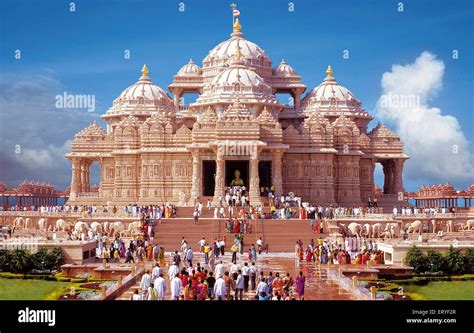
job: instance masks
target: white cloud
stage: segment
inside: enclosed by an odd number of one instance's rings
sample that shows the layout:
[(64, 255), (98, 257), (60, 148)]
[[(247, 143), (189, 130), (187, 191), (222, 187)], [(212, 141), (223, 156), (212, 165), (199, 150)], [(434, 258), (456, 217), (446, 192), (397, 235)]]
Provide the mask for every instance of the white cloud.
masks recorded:
[[(458, 186), (464, 187), (474, 179), (474, 159), (469, 150), (468, 142), (457, 119), (450, 115), (443, 114), (442, 110), (430, 105), (442, 87), (445, 64), (430, 53), (425, 51), (412, 64), (404, 65), (393, 65), (391, 71), (384, 73), (381, 81), (382, 89), (382, 95), (378, 102), (376, 116), (380, 120), (394, 128), (405, 145), (405, 151), (410, 157), (405, 166), (405, 177), (412, 180), (425, 180), (435, 183), (448, 181)], [(412, 102), (407, 104), (397, 103), (402, 99)]]

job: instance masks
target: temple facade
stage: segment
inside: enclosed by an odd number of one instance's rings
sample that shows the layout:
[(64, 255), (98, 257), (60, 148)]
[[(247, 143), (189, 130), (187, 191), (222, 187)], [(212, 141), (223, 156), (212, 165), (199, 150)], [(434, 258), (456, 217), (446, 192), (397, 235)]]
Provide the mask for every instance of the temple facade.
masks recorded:
[[(169, 87), (173, 97), (152, 82), (147, 67), (143, 67), (141, 76), (137, 82), (124, 90), (102, 118), (108, 124), (105, 130), (95, 123), (76, 134), (72, 143), (72, 151), (65, 155), (72, 163), (72, 175), (69, 204), (155, 204), (168, 202), (178, 205), (190, 205), (198, 198), (211, 197), (215, 202), (233, 180), (237, 169), (249, 193), (250, 203), (256, 205), (262, 202), (261, 188), (273, 188), (277, 195), (290, 192), (314, 204), (362, 205), (374, 192), (374, 170), (376, 163), (381, 163), (385, 177), (383, 192), (388, 197), (394, 197), (403, 192), (402, 174), (404, 161), (408, 158), (398, 137), (380, 123), (368, 133), (368, 124), (373, 119), (363, 108), (352, 92), (338, 83), (330, 66), (322, 83), (304, 95), (306, 88), (297, 72), (283, 60), (276, 67), (262, 48), (244, 38), (240, 22), (236, 19), (231, 37), (213, 48), (204, 59), (201, 68), (191, 60), (178, 71)], [(91, 191), (90, 167), (95, 161), (100, 165), (100, 185), (98, 191)], [(186, 94), (198, 94), (197, 100), (190, 104), (183, 104)], [(289, 103), (284, 104), (277, 98), (277, 94), (287, 94)]]

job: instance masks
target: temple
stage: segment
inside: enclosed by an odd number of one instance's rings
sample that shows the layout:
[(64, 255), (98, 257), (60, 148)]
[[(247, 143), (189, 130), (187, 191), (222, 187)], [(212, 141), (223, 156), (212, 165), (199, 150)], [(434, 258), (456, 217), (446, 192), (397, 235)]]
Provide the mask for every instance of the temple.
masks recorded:
[[(173, 97), (152, 82), (146, 65), (137, 82), (124, 90), (102, 118), (108, 124), (105, 130), (95, 123), (76, 134), (72, 143), (72, 151), (65, 155), (72, 162), (72, 177), (68, 204), (152, 204), (168, 202), (178, 205), (189, 205), (199, 198), (210, 197), (215, 203), (233, 181), (238, 170), (239, 180), (248, 190), (251, 205), (262, 203), (261, 188), (273, 188), (277, 196), (291, 191), (311, 203), (329, 205), (360, 206), (374, 195), (374, 170), (376, 163), (382, 164), (384, 175), (383, 196), (388, 200), (394, 200), (404, 191), (402, 177), (404, 161), (408, 158), (398, 137), (381, 123), (368, 132), (368, 125), (373, 118), (366, 112), (352, 92), (338, 83), (330, 66), (322, 83), (304, 95), (306, 88), (297, 72), (283, 60), (275, 67), (263, 49), (245, 38), (238, 18), (230, 38), (214, 47), (204, 59), (201, 68), (191, 60), (178, 71), (169, 87)], [(90, 167), (93, 162), (100, 164), (100, 185), (98, 191), (92, 191), (90, 183)], [(198, 94), (197, 100), (190, 104), (182, 103), (186, 94)], [(277, 96), (288, 94), (288, 104), (283, 104)]]

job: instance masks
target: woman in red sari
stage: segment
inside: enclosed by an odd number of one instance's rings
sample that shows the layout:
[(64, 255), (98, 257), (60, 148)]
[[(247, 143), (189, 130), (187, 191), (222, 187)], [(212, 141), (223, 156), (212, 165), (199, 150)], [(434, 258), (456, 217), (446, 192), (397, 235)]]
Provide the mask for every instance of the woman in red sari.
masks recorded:
[(307, 245), (305, 252), (305, 259), (307, 264), (309, 264), (311, 262), (312, 256), (312, 252), (309, 245), (308, 247)]

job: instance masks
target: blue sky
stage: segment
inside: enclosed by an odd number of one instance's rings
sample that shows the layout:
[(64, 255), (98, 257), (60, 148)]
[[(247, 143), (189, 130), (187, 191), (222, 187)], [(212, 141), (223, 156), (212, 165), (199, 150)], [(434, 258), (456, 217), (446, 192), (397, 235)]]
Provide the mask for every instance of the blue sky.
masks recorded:
[[(11, 143), (18, 141), (26, 149), (34, 143), (23, 141), (14, 133), (21, 133), (26, 122), (30, 130), (37, 133), (43, 146), (63, 147), (64, 143), (93, 119), (104, 113), (121, 91), (138, 79), (142, 64), (147, 64), (154, 82), (166, 89), (176, 71), (191, 58), (200, 65), (209, 50), (231, 34), (231, 12), (228, 1), (184, 0), (185, 12), (179, 12), (179, 1), (123, 0), (89, 0), (75, 1), (77, 12), (71, 13), (68, 9), (69, 1), (47, 0), (43, 1), (3, 0), (0, 4), (0, 69), (4, 80), (0, 84), (0, 93), (6, 95), (12, 85), (21, 90), (22, 101), (1, 104), (2, 131), (1, 162), (11, 167), (12, 172), (1, 172), (0, 179), (12, 186), (22, 178), (44, 179), (64, 188), (68, 184), (69, 172), (66, 161), (54, 173), (57, 178), (33, 168), (19, 169), (9, 156), (13, 150)], [(375, 114), (376, 103), (381, 94), (381, 76), (391, 70), (393, 64), (409, 65), (424, 51), (429, 51), (444, 63), (445, 68), (440, 91), (430, 99), (430, 105), (440, 108), (443, 114), (456, 117), (469, 144), (470, 155), (474, 139), (473, 100), (473, 3), (467, 0), (416, 0), (404, 1), (404, 12), (397, 12), (397, 1), (384, 0), (332, 1), (294, 1), (294, 12), (288, 11), (288, 1), (236, 1), (241, 17), (245, 37), (261, 46), (276, 64), (283, 58), (297, 70), (310, 90), (324, 79), (326, 66), (331, 63), (337, 80), (355, 94), (369, 113)], [(76, 94), (95, 94), (98, 108), (94, 114), (79, 114), (84, 111), (75, 110), (72, 118), (61, 113), (56, 119), (54, 113), (73, 111), (44, 111), (49, 116), (41, 117), (43, 109), (30, 106), (24, 108), (37, 113), (33, 118), (39, 120), (31, 124), (28, 112), (22, 110), (32, 94), (47, 88), (55, 91), (66, 91)], [(450, 179), (420, 178), (406, 179), (406, 187), (411, 190), (424, 181), (445, 181)], [(343, 59), (342, 53), (345, 48), (350, 51), (350, 59)], [(455, 60), (451, 57), (453, 48), (459, 51), (459, 59)], [(14, 59), (14, 52), (21, 49), (22, 60)], [(456, 180), (459, 187), (468, 184), (470, 180)], [(131, 58), (127, 60), (123, 56), (126, 49), (131, 51)], [(52, 125), (44, 132), (44, 118)], [(48, 108), (48, 102), (43, 100), (42, 107)], [(26, 84), (37, 79), (38, 85)], [(25, 80), (25, 86), (18, 84), (18, 80)]]

